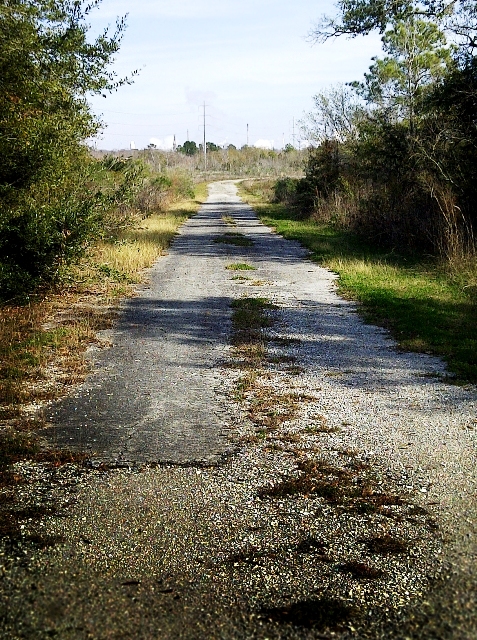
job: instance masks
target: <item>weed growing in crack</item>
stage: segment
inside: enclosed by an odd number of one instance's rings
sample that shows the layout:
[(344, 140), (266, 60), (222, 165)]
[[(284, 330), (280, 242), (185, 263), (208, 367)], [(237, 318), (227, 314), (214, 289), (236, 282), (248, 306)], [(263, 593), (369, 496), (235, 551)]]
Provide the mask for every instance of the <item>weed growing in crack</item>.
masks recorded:
[(249, 408), (249, 417), (254, 424), (265, 428), (270, 431), (277, 429), (283, 423), (290, 420), (297, 414), (298, 404), (296, 397), (292, 394), (278, 394), (268, 387), (262, 386), (257, 388)]
[(230, 264), (225, 267), (227, 270), (240, 271), (252, 270), (256, 270), (256, 267), (254, 267), (246, 263), (234, 263)]
[(234, 329), (234, 345), (238, 342), (237, 338), (241, 336), (241, 332), (246, 332), (246, 339), (250, 331), (258, 331), (263, 328), (272, 326), (272, 321), (265, 311), (277, 308), (265, 298), (260, 297), (256, 298), (245, 297), (232, 301), (233, 312), (232, 321)]
[(280, 441), (286, 443), (297, 443), (301, 441), (301, 437), (298, 433), (284, 432), (286, 433), (281, 433), (275, 437)]
[[(268, 340), (264, 331), (274, 323), (269, 311), (277, 308), (265, 298), (257, 297), (244, 297), (233, 301), (232, 306), (233, 311), (232, 318), (233, 332), (232, 336), (233, 354), (243, 372), (236, 385), (236, 399), (243, 400), (252, 392), (248, 409), (249, 418), (262, 434), (265, 428), (265, 436), (255, 435), (254, 440), (266, 438), (266, 433), (277, 429), (281, 424), (294, 418), (301, 404), (307, 401), (313, 401), (317, 398), (305, 394), (287, 393), (277, 393), (268, 385), (264, 381), (267, 376), (264, 366), (271, 359), (267, 352), (266, 346)], [(275, 362), (282, 361), (282, 357), (275, 356)]]
[(315, 424), (307, 425), (304, 430), (307, 434), (314, 435), (320, 433), (329, 433), (329, 427), (328, 427), (324, 424), (318, 423), (320, 424)]
[(381, 486), (377, 489), (376, 482), (366, 466), (358, 471), (352, 465), (344, 467), (331, 464), (322, 458), (315, 458), (303, 457), (302, 452), (296, 451), (298, 475), (288, 476), (270, 487), (265, 487), (259, 490), (258, 496), (273, 499), (281, 499), (289, 497), (304, 496), (311, 498), (322, 498), (328, 502), (362, 514), (378, 512), (394, 518), (394, 513), (387, 510), (392, 506), (402, 506), (406, 504), (400, 496), (383, 491)]
[(223, 244), (227, 244), (236, 246), (247, 247), (251, 246), (254, 244), (253, 240), (240, 233), (234, 232), (228, 232), (218, 236), (214, 239), (214, 243)]
[(243, 370), (243, 374), (239, 379), (236, 386), (236, 400), (243, 400), (250, 391), (255, 388), (257, 380), (261, 372), (262, 366), (266, 356), (266, 340), (263, 329), (270, 326), (273, 322), (268, 312), (275, 307), (266, 298), (254, 298), (244, 297), (233, 301), (231, 306), (233, 310), (232, 317), (232, 323), (233, 331), (232, 335), (233, 353), (239, 368)]
[(327, 434), (336, 433), (340, 431), (340, 427), (332, 426), (328, 425), (326, 417), (322, 415), (314, 416), (315, 424), (308, 425), (305, 429), (306, 433), (310, 434), (327, 433)]

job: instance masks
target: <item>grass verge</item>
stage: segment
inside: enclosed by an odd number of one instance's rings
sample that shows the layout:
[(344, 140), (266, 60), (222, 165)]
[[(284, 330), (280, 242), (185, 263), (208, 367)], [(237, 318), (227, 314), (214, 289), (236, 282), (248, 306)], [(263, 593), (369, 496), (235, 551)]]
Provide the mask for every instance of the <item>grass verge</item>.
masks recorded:
[(360, 310), (365, 320), (388, 328), (402, 349), (444, 357), (455, 382), (477, 382), (477, 263), (466, 263), (452, 269), (426, 256), (400, 254), (379, 249), (363, 243), (355, 234), (309, 220), (297, 219), (297, 213), (284, 205), (269, 202), (262, 183), (255, 188), (253, 182), (240, 186), (240, 196), (254, 207), (261, 220), (286, 238), (297, 240), (310, 250), (312, 259), (339, 274), (338, 286), (341, 294), (360, 302)]

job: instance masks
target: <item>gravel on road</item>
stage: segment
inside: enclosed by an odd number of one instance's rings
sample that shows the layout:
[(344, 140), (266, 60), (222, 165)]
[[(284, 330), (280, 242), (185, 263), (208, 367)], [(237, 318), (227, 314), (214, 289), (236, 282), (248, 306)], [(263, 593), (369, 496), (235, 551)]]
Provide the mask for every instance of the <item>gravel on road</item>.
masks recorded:
[[(93, 373), (74, 395), (51, 407), (46, 438), (87, 451), (92, 468), (19, 463), (16, 470), (26, 478), (23, 535), (1, 548), (1, 638), (122, 639), (219, 638), (223, 639), (410, 638), (465, 640), (476, 638), (476, 473), (477, 389), (453, 386), (443, 381), (444, 363), (428, 355), (401, 353), (384, 330), (363, 323), (354, 304), (337, 296), (334, 275), (309, 261), (305, 249), (272, 233), (237, 196), (234, 182), (211, 183), (209, 197), (199, 214), (185, 224), (170, 251), (152, 270), (149, 286), (125, 306), (111, 339), (112, 348), (92, 353)], [(232, 342), (231, 302), (245, 297), (267, 300), (261, 364), (247, 373)], [(240, 391), (245, 375), (253, 375), (254, 385)], [(46, 513), (41, 519), (27, 516), (37, 509)]]

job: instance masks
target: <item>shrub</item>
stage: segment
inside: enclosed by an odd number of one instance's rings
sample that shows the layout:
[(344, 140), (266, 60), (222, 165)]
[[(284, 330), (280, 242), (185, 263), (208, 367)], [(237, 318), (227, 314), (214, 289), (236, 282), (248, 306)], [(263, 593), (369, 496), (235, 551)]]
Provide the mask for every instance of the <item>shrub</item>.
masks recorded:
[(276, 181), (273, 187), (274, 195), (274, 200), (277, 202), (283, 202), (289, 204), (294, 203), (296, 197), (296, 193), (297, 189), (298, 179), (290, 178), (281, 178)]
[[(113, 35), (102, 34), (93, 42), (88, 37), (87, 19), (90, 12), (99, 3), (71, 2), (67, 0), (7, 0), (0, 9), (0, 76), (3, 82), (0, 97), (0, 260), (0, 297), (8, 298), (33, 289), (54, 279), (62, 266), (80, 253), (97, 228), (102, 213), (111, 204), (105, 194), (94, 185), (94, 171), (84, 141), (97, 133), (100, 124), (91, 113), (86, 98), (87, 94), (108, 91), (119, 85), (107, 68), (119, 46), (124, 23), (120, 20)], [(121, 196), (121, 189), (116, 189), (114, 198)]]

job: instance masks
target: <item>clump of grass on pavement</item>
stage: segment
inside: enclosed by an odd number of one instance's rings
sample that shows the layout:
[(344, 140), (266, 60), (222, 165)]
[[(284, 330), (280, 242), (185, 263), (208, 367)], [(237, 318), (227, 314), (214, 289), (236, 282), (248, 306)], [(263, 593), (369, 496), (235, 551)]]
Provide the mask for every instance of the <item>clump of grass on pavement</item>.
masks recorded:
[(237, 246), (248, 247), (253, 245), (253, 240), (240, 233), (234, 232), (227, 232), (216, 237), (214, 240), (215, 243), (227, 244)]
[(246, 263), (233, 263), (226, 266), (227, 271), (228, 270), (256, 270), (256, 267), (254, 267)]

